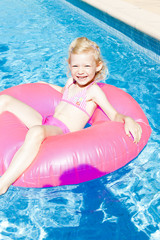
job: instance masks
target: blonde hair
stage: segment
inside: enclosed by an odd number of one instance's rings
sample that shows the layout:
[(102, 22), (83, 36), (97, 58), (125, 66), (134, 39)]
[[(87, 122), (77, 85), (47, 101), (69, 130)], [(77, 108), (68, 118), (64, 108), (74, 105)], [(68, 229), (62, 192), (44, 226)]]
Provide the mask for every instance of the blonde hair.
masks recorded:
[(69, 53), (68, 62), (70, 65), (71, 55), (72, 54), (78, 54), (91, 52), (93, 53), (97, 66), (100, 62), (102, 65), (102, 67), (100, 71), (96, 72), (95, 76), (95, 80), (99, 81), (100, 80), (104, 80), (108, 74), (108, 69), (106, 65), (103, 60), (101, 55), (99, 46), (94, 42), (85, 37), (78, 37), (80, 38), (77, 38), (70, 44), (69, 49)]

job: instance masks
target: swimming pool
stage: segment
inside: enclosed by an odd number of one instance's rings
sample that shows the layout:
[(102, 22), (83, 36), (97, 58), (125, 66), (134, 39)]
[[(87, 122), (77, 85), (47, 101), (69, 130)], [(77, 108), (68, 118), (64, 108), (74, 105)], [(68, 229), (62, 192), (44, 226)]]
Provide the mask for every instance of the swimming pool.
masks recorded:
[(100, 45), (104, 57), (109, 67), (110, 75), (106, 82), (114, 85), (126, 91), (136, 99), (143, 109), (149, 120), (152, 130), (152, 135), (146, 147), (136, 159), (126, 166), (113, 173), (96, 180), (76, 185), (42, 189), (30, 189), (15, 187), (11, 187), (7, 193), (0, 200), (0, 239), (6, 240), (11, 239), (74, 239), (78, 240), (97, 239), (121, 240), (126, 239), (147, 239), (156, 240), (160, 238), (160, 169), (159, 165), (160, 155), (159, 150), (160, 144), (159, 135), (160, 129), (159, 125), (160, 109), (160, 62), (155, 52), (145, 49), (133, 41), (130, 36), (126, 36), (122, 33), (93, 16), (64, 0), (55, 1), (49, 0), (6, 0), (0, 3), (0, 90), (22, 83), (41, 81), (53, 82), (62, 85), (66, 82), (67, 63), (66, 63), (68, 47), (73, 39), (80, 36), (86, 36)]

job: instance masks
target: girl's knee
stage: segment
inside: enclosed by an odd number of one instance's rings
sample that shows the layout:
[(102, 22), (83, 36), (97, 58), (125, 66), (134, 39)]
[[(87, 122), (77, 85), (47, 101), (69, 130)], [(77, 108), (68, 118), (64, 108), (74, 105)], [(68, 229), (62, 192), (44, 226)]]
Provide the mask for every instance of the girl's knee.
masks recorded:
[(26, 139), (28, 139), (28, 141), (36, 143), (34, 142), (42, 142), (45, 138), (45, 131), (43, 127), (44, 126), (36, 125), (38, 126), (34, 126), (29, 129), (27, 134)]
[(7, 107), (12, 100), (12, 97), (8, 95), (3, 94), (3, 95), (0, 96), (0, 105), (2, 110), (7, 110)]

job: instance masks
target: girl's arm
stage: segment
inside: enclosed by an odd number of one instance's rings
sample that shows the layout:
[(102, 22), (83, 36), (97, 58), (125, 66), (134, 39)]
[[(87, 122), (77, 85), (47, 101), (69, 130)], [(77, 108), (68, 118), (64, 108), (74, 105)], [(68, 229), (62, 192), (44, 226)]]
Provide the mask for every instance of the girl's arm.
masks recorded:
[(63, 87), (60, 87), (60, 86), (49, 83), (47, 83), (43, 81), (38, 82), (38, 83), (42, 83), (47, 84), (56, 90), (61, 93), (65, 92), (64, 91), (65, 86), (69, 85), (70, 84), (74, 81), (73, 80), (72, 78), (69, 78), (66, 83), (67, 84)]
[(63, 92), (63, 87), (60, 87), (60, 86), (49, 83), (48, 83), (41, 81), (37, 83), (42, 83), (47, 84), (56, 90), (61, 93)]
[(111, 121), (123, 122), (126, 134), (130, 137), (133, 136), (135, 144), (136, 142), (137, 144), (140, 140), (142, 132), (142, 130), (139, 124), (134, 120), (130, 117), (124, 115), (117, 112), (114, 107), (110, 104), (106, 96), (100, 87), (96, 85), (94, 85), (90, 88), (92, 91), (92, 95), (94, 96), (92, 99), (96, 104), (100, 106), (103, 111), (104, 111)]

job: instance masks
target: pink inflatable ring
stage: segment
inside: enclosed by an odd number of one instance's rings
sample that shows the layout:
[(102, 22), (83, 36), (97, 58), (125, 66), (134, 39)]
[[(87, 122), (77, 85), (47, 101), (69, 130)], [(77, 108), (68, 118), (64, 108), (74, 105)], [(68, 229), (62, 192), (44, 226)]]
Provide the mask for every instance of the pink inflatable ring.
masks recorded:
[[(21, 176), (14, 184), (15, 186), (32, 187), (47, 187), (71, 184), (76, 184), (97, 178), (121, 168), (137, 156), (147, 143), (151, 133), (151, 129), (144, 113), (137, 102), (129, 95), (123, 91), (113, 86), (105, 84), (100, 84), (111, 104), (121, 113), (130, 116), (140, 123), (142, 130), (142, 138), (138, 144), (134, 144), (132, 139), (125, 135), (124, 127), (122, 123), (114, 122), (110, 121), (101, 109), (97, 108), (94, 114), (90, 120), (92, 126), (79, 131), (58, 136), (50, 137), (44, 141), (36, 158), (32, 164)], [(31, 106), (41, 113), (41, 115), (45, 116), (53, 114), (55, 108), (61, 98), (61, 94), (48, 85), (40, 83), (31, 83), (17, 86), (5, 90), (0, 94), (7, 94), (15, 97)], [(4, 112), (0, 116), (0, 176), (4, 173), (8, 167), (15, 153), (23, 143), (28, 130), (22, 122), (12, 114), (8, 112)]]

